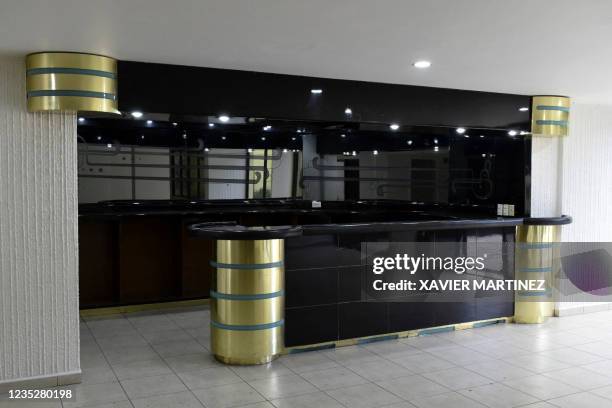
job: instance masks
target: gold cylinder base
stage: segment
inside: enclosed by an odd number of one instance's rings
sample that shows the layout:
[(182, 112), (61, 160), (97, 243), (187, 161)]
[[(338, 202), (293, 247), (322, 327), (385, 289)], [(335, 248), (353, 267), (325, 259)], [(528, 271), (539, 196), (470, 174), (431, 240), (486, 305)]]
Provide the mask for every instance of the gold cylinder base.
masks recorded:
[(554, 278), (560, 266), (557, 254), (560, 235), (560, 225), (524, 225), (517, 227), (515, 257), (515, 280), (545, 280), (546, 292), (533, 292), (518, 290), (515, 295), (515, 312), (514, 323), (534, 324), (543, 323), (554, 313), (554, 302), (552, 293)]
[(268, 363), (283, 353), (284, 345), (284, 239), (273, 239), (269, 240), (217, 240), (217, 259), (214, 263), (215, 269), (211, 294), (211, 350), (216, 359), (226, 364), (239, 365), (252, 365)]

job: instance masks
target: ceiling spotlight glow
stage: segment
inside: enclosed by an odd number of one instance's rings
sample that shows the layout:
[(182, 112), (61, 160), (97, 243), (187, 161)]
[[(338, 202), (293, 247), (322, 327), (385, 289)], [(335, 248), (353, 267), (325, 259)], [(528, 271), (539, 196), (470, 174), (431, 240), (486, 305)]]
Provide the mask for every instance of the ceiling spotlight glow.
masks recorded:
[(110, 148), (108, 149), (112, 148), (112, 144), (108, 143), (110, 144), (107, 144), (107, 148)]
[(437, 146), (435, 146), (434, 149), (435, 152), (438, 152), (439, 151), (439, 147)]
[(527, 107), (521, 107), (520, 106), (519, 111), (524, 112), (529, 111), (529, 108)]
[(261, 140), (264, 141), (266, 140), (266, 137), (261, 137)]
[(423, 69), (428, 68), (432, 65), (430, 61), (424, 60), (420, 60), (415, 62), (414, 61), (413, 66), (416, 68)]
[(315, 89), (311, 89), (311, 93), (314, 94), (322, 94), (323, 90), (319, 88), (313, 88)]
[(269, 131), (273, 128), (272, 127), (271, 125), (267, 125), (263, 127), (263, 130), (265, 131)]
[(152, 120), (148, 120), (146, 121), (147, 125), (152, 125), (153, 123), (153, 121)]
[(211, 150), (209, 148), (205, 148), (204, 150), (205, 152), (209, 152)]
[(79, 117), (78, 120), (79, 123), (83, 123), (85, 120), (85, 118), (81, 117)]
[(397, 124), (394, 123), (389, 126), (391, 130), (395, 130), (394, 131), (399, 129), (400, 126)]
[(218, 118), (218, 120), (224, 123), (228, 122), (230, 120), (229, 116), (225, 115), (220, 115)]
[(249, 148), (247, 149), (248, 153), (252, 153), (253, 151), (253, 149), (251, 148)]
[(508, 130), (508, 135), (511, 136), (515, 136), (519, 133), (515, 130), (510, 130), (509, 132)]
[(144, 139), (146, 137), (143, 135), (141, 135), (141, 139)]
[(208, 124), (209, 128), (212, 128), (216, 125), (214, 123), (210, 123)]
[(352, 156), (356, 156), (357, 154), (357, 152), (356, 151), (352, 151)]
[(408, 140), (407, 143), (408, 145), (412, 145), (413, 143), (413, 141), (412, 140)]
[(346, 138), (346, 134), (341, 134), (341, 136), (340, 134), (341, 138)]
[(481, 138), (482, 138), (486, 137), (483, 135), (478, 136)]
[(373, 153), (373, 155), (378, 155), (378, 150), (374, 150)]
[(139, 111), (133, 111), (132, 113), (131, 111), (131, 115), (135, 118), (137, 119), (142, 117), (143, 115), (143, 113)]
[(467, 131), (465, 130), (467, 129), (460, 127), (456, 129), (456, 132), (459, 134), (463, 134)]
[(352, 109), (348, 107), (347, 107), (344, 112), (347, 115), (352, 115)]
[(292, 137), (291, 140), (294, 141), (297, 139), (294, 137)]
[(465, 138), (469, 138), (471, 137), (467, 134), (465, 134), (464, 136)]
[(99, 141), (103, 138), (101, 136), (97, 136), (97, 140)]
[(434, 138), (433, 142), (434, 144), (438, 144), (438, 139), (436, 138)]
[(172, 124), (173, 126), (177, 126), (179, 124), (177, 122), (173, 122)]
[(286, 153), (288, 152), (288, 149), (284, 148), (286, 149), (282, 149), (284, 150), (281, 152)]

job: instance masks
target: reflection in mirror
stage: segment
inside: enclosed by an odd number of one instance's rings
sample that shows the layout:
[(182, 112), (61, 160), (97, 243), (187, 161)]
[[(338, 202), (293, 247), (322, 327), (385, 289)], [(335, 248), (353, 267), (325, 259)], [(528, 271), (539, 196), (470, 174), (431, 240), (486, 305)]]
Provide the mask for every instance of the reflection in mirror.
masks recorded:
[(240, 117), (229, 117), (223, 122), (217, 117), (173, 117), (169, 115), (144, 114), (140, 119), (86, 118), (79, 122), (79, 203), (90, 203), (109, 200), (199, 200), (289, 198), (323, 201), (392, 200), (424, 203), (474, 205), (494, 207), (499, 203), (515, 204), (519, 214), (524, 203), (525, 149), (526, 138), (501, 129), (475, 129), (467, 127), (461, 133), (453, 128), (430, 126), (398, 126), (391, 129), (390, 124), (310, 122)]

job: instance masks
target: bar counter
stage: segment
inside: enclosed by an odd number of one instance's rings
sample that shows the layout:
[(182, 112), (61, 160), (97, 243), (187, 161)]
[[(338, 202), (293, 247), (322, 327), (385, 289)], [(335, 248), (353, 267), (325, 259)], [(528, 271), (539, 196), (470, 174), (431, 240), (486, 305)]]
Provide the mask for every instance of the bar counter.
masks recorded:
[(502, 279), (512, 279), (514, 275), (514, 253), (506, 243), (514, 243), (516, 226), (523, 224), (523, 218), (490, 215), (495, 210), (472, 206), (449, 206), (393, 201), (323, 202), (320, 208), (312, 208), (313, 202), (301, 200), (220, 200), (214, 201), (114, 201), (81, 205), (79, 214), (81, 307), (86, 308), (208, 298), (214, 269), (209, 262), (215, 259), (214, 239), (195, 238), (189, 231), (189, 225), (206, 222), (233, 223), (244, 226), (267, 226), (284, 225), (301, 226), (301, 235), (285, 239), (285, 347), (300, 346), (480, 320), (513, 316), (514, 300), (506, 295), (497, 295), (467, 303), (364, 302), (362, 295), (363, 264), (361, 250), (361, 242), (450, 242), (475, 245), (480, 241), (496, 245), (502, 265), (489, 273)]

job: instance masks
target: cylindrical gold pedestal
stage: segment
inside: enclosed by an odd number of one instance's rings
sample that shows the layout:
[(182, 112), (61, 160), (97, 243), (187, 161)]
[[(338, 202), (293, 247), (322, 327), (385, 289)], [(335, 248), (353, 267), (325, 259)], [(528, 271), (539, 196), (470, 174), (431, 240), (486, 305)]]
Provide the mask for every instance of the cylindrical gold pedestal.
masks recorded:
[(213, 276), (211, 295), (211, 344), (212, 352), (219, 361), (229, 364), (246, 365), (268, 363), (283, 351), (284, 307), (284, 239), (269, 239), (267, 240), (217, 240), (217, 261), (212, 263), (216, 270)]
[(522, 225), (517, 228), (515, 256), (515, 280), (545, 280), (546, 291), (537, 291), (517, 290), (515, 296), (515, 309), (514, 322), (519, 323), (543, 323), (553, 314), (554, 306), (554, 300), (552, 294), (554, 276), (556, 275), (560, 266), (558, 254), (558, 244), (560, 237), (561, 225)]

